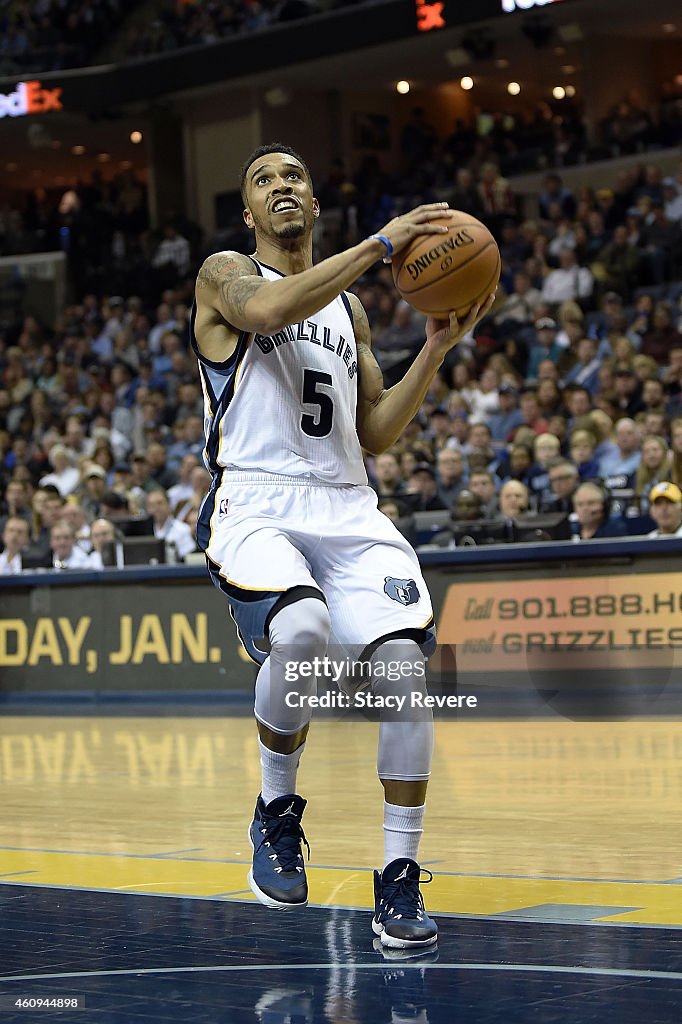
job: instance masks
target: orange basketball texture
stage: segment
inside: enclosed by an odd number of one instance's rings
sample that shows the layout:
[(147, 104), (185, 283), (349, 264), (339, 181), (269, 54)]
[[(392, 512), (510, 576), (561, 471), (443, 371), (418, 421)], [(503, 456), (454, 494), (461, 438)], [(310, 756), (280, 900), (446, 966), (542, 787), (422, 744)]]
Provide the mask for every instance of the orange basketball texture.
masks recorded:
[(487, 227), (471, 215), (461, 211), (453, 211), (453, 218), (436, 219), (431, 223), (447, 225), (448, 234), (420, 236), (393, 257), (392, 268), (395, 285), (403, 298), (418, 311), (442, 319), (447, 319), (449, 312), (454, 310), (459, 320), (465, 317), (473, 305), (480, 303), (496, 288), (501, 273), (501, 258), (496, 242)]

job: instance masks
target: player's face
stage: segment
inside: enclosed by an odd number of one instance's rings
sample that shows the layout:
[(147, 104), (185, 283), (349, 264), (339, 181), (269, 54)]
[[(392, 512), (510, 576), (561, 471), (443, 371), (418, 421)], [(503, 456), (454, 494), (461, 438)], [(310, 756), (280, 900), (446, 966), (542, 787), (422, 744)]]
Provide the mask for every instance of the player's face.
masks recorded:
[(312, 194), (312, 186), (305, 168), (296, 158), (286, 154), (271, 153), (255, 160), (248, 170), (246, 180), (247, 208), (244, 212), (244, 223), (264, 234), (283, 240), (303, 237), (311, 231), (315, 219), (319, 214), (319, 204)]

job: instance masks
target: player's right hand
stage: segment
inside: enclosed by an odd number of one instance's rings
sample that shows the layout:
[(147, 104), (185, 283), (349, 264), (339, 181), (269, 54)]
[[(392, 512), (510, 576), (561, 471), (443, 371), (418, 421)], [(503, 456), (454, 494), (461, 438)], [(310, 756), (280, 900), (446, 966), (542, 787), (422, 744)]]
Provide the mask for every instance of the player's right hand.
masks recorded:
[[(391, 243), (394, 255), (399, 252), (416, 237), (427, 234), (443, 234), (448, 231), (448, 227), (442, 224), (432, 223), (436, 220), (452, 217), (453, 213), (446, 201), (422, 205), (393, 219), (377, 233), (387, 237)], [(385, 262), (391, 262), (390, 258), (386, 258)]]

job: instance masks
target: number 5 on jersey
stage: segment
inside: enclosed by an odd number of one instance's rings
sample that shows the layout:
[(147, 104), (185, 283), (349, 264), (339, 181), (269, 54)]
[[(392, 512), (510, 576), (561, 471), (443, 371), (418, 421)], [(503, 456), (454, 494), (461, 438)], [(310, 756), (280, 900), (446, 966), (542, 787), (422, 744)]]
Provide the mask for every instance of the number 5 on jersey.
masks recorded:
[(302, 404), (317, 408), (314, 414), (304, 413), (301, 418), (301, 428), (309, 436), (319, 438), (328, 436), (332, 430), (334, 407), (332, 396), (319, 388), (328, 388), (333, 390), (333, 382), (330, 374), (314, 369), (304, 368), (303, 373), (302, 398)]

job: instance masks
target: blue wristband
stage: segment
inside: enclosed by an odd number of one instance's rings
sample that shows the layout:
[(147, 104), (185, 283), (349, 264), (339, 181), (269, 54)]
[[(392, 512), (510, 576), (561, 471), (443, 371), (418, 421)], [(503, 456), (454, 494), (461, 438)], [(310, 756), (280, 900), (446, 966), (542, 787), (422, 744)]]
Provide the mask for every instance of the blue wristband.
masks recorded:
[(370, 238), (382, 242), (386, 249), (385, 258), (390, 258), (393, 254), (393, 247), (390, 241), (386, 236), (379, 234), (374, 234), (368, 237)]

